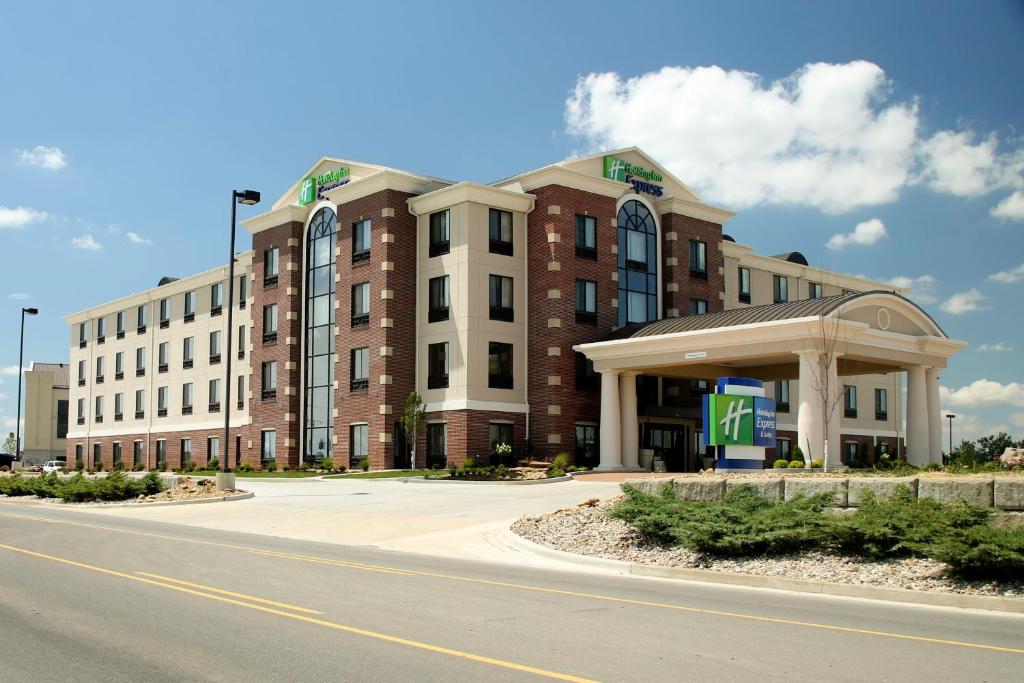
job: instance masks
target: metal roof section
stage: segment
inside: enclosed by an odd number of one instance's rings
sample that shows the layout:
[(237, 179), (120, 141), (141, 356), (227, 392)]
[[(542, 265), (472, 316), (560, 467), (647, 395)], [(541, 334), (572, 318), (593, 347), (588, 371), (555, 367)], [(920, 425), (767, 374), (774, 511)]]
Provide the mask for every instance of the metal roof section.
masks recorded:
[(52, 372), (54, 376), (52, 387), (56, 388), (69, 388), (70, 376), (70, 368), (68, 364), (60, 363), (46, 363), (32, 362), (28, 371), (35, 372)]

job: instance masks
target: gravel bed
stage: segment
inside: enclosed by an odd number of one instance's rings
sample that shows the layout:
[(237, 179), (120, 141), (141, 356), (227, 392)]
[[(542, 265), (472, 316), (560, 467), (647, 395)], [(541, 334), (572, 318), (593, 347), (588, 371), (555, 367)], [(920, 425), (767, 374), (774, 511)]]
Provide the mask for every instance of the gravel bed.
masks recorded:
[(1024, 582), (971, 582), (947, 577), (945, 564), (929, 559), (911, 558), (887, 560), (871, 560), (819, 552), (810, 552), (778, 557), (717, 558), (681, 548), (665, 546), (647, 541), (626, 523), (606, 515), (616, 499), (602, 501), (588, 501), (578, 506), (535, 517), (524, 517), (514, 523), (510, 530), (526, 539), (558, 550), (641, 564), (679, 567), (764, 576), (775, 576), (827, 582), (913, 590), (1007, 597), (1024, 597)]

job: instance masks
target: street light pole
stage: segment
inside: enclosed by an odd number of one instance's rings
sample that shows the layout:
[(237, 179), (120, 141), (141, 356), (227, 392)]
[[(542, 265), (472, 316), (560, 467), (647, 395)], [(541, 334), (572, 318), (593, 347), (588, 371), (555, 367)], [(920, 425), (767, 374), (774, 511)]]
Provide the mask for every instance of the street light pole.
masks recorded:
[(38, 308), (22, 308), (21, 313), (20, 343), (19, 348), (18, 379), (16, 431), (15, 453), (14, 454), (16, 460), (21, 460), (21, 455), (20, 428), (22, 375), (24, 343), (24, 327), (26, 315), (34, 316), (38, 314)]
[(956, 416), (952, 413), (948, 413), (945, 417), (949, 419), (949, 455), (950, 459), (952, 458), (953, 446), (953, 441), (952, 426), (953, 420)]
[(230, 241), (229, 250), (227, 324), (226, 340), (225, 395), (224, 447), (220, 470), (217, 474), (217, 486), (219, 490), (233, 489), (235, 485), (235, 475), (229, 468), (230, 452), (230, 428), (232, 373), (232, 357), (234, 353), (232, 340), (233, 326), (234, 290), (235, 241), (236, 231), (236, 204), (254, 205), (260, 201), (260, 192), (250, 190), (232, 191)]

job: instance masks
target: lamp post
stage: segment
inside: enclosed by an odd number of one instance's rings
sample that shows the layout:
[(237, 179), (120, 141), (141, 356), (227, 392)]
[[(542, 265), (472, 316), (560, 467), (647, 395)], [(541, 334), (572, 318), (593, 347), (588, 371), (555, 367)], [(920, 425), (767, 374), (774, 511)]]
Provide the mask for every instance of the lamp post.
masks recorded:
[(16, 428), (15, 459), (20, 460), (21, 456), (20, 429), (21, 397), (24, 339), (24, 324), (26, 315), (33, 316), (38, 315), (38, 308), (22, 308), (21, 315), (20, 343), (19, 350), (18, 377), (18, 388)]
[(949, 420), (949, 450), (948, 455), (951, 460), (952, 457), (953, 448), (953, 444), (952, 423), (956, 416), (952, 413), (948, 413), (944, 416)]
[(260, 192), (251, 190), (234, 190), (232, 194), (228, 281), (227, 331), (226, 335), (225, 402), (224, 445), (221, 466), (216, 478), (218, 490), (234, 489), (235, 483), (235, 475), (229, 468), (230, 442), (230, 425), (232, 374), (232, 357), (234, 352), (232, 343), (234, 296), (234, 280), (236, 213), (237, 204), (254, 205), (260, 201)]

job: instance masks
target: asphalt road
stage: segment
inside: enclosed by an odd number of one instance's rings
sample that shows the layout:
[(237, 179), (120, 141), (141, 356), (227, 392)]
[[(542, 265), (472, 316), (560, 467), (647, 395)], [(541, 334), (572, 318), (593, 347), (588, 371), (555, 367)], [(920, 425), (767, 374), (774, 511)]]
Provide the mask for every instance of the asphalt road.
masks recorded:
[(528, 679), (666, 681), (835, 681), (839, 680), (1018, 681), (1024, 668), (1024, 618), (1006, 614), (903, 605), (771, 591), (542, 570), (251, 535), (25, 506), (0, 505), (0, 629), (5, 641), (0, 658), (0, 681), (92, 681), (439, 680), (462, 681)]

